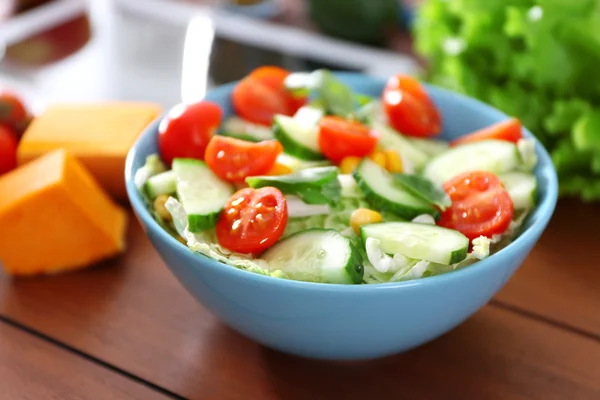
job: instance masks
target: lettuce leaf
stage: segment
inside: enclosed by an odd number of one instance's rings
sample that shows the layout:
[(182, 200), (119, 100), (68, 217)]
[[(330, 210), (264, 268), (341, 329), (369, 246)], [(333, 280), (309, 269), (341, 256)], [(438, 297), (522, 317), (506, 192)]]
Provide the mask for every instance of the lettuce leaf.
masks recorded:
[(600, 73), (597, 67), (600, 59), (600, 0), (427, 0), (417, 10), (413, 33), (416, 52), (430, 61), (425, 75), (428, 81), (480, 99), (521, 120), (550, 152), (558, 173), (561, 196), (577, 196), (586, 201), (600, 201)]

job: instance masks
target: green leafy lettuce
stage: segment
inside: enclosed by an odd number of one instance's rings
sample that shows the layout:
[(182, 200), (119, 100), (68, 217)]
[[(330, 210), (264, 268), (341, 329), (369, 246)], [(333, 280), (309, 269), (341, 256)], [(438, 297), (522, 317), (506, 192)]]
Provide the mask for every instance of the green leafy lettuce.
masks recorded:
[(600, 0), (428, 0), (418, 9), (414, 27), (416, 51), (430, 60), (426, 80), (478, 98), (520, 119), (538, 138), (550, 152), (559, 176), (561, 196), (578, 196), (587, 201), (600, 201), (600, 78), (600, 29)]

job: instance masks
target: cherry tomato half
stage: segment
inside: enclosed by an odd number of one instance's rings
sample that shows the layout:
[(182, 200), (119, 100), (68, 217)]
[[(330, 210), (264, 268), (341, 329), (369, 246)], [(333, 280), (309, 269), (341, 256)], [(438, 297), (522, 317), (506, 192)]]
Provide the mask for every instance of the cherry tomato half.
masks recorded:
[(217, 135), (212, 138), (206, 150), (205, 161), (211, 170), (218, 176), (226, 181), (239, 183), (244, 181), (246, 177), (267, 174), (275, 164), (277, 157), (283, 152), (283, 148), (279, 141), (275, 140), (268, 140), (260, 142), (250, 142), (233, 138)]
[(287, 223), (288, 217), (287, 204), (284, 196), (281, 191), (273, 187), (266, 187), (258, 189), (245, 188), (238, 191), (231, 197), (221, 213), (216, 228), (216, 235), (220, 244), (231, 251), (242, 253), (257, 254), (262, 252), (274, 244), (282, 235)]
[(24, 122), (28, 116), (27, 110), (20, 98), (15, 93), (5, 90), (0, 90), (0, 122), (12, 129), (14, 129)]
[(372, 153), (376, 146), (380, 136), (374, 131), (359, 122), (347, 120), (336, 116), (327, 116), (320, 119), (319, 126), (318, 143), (323, 154), (330, 160), (338, 164), (347, 156), (363, 157)]
[(389, 78), (383, 91), (382, 100), (384, 107), (386, 113), (392, 126), (401, 133), (406, 135), (418, 137), (430, 137), (438, 135), (441, 131), (441, 116), (435, 105), (419, 82), (410, 76), (399, 74)]
[(480, 236), (490, 237), (496, 234), (501, 234), (505, 232), (511, 222), (514, 212), (514, 206), (510, 196), (497, 176), (489, 172), (483, 171), (469, 171), (456, 176), (445, 183), (444, 188), (452, 200), (452, 206), (442, 212), (438, 225), (460, 231), (471, 240)]
[(452, 141), (450, 146), (455, 146), (467, 143), (485, 140), (491, 140), (491, 139), (508, 141), (516, 143), (523, 138), (521, 122), (516, 117), (508, 120), (497, 123), (473, 132)]
[(0, 125), (0, 175), (10, 171), (17, 167), (17, 141), (16, 136), (12, 130), (7, 127)]
[(271, 66), (265, 66), (256, 69), (237, 84), (232, 93), (232, 103), (237, 114), (248, 121), (267, 126), (271, 126), (274, 114), (281, 114), (291, 116), (302, 106), (306, 104), (307, 98), (295, 98), (284, 88), (284, 82), (290, 72), (282, 68)]
[(168, 114), (161, 122), (159, 126), (159, 149), (161, 156), (166, 163), (170, 164), (174, 158), (193, 158), (203, 160), (206, 148), (211, 138), (217, 130), (221, 122), (223, 116), (223, 112), (218, 104), (208, 101), (202, 101), (197, 103), (187, 104), (180, 104), (171, 109)]
[(281, 88), (285, 80), (290, 73), (290, 72), (283, 68), (275, 66), (266, 66), (262, 66), (255, 69), (247, 76), (259, 80), (264, 84), (274, 89), (278, 89)]

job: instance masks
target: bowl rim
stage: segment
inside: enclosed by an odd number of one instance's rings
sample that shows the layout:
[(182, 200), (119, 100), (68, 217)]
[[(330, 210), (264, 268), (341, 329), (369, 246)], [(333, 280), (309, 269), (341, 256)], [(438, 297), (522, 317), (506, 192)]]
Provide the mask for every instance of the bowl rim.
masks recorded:
[[(139, 143), (148, 136), (156, 134), (160, 121), (166, 113), (164, 113), (151, 122), (138, 137), (127, 154), (125, 169), (125, 177), (127, 193), (133, 210), (138, 217), (140, 223), (153, 232), (174, 251), (185, 251), (190, 256), (198, 257), (198, 264), (186, 265), (186, 268), (210, 268), (218, 272), (256, 284), (278, 285), (288, 289), (362, 293), (387, 291), (402, 288), (434, 287), (451, 284), (455, 281), (484, 273), (486, 268), (491, 268), (495, 262), (504, 256), (523, 253), (528, 245), (536, 242), (546, 228), (554, 213), (558, 197), (558, 177), (550, 156), (545, 148), (529, 130), (523, 126), (523, 132), (525, 137), (534, 139), (538, 162), (539, 172), (535, 175), (544, 175), (548, 184), (538, 191), (546, 194), (529, 217), (536, 216), (535, 221), (514, 240), (500, 250), (485, 259), (481, 260), (466, 268), (443, 274), (407, 281), (355, 285), (320, 283), (281, 279), (246, 271), (213, 259), (203, 254), (193, 252), (185, 245), (172, 236), (155, 221), (152, 217), (134, 181), (133, 163), (137, 156)], [(494, 112), (501, 118), (510, 118), (507, 114), (490, 105), (472, 97), (445, 88), (422, 82), (429, 93), (436, 92), (456, 97), (469, 104), (476, 111)], [(335, 75), (343, 79), (366, 80), (383, 85), (386, 79), (361, 73), (333, 71)], [(212, 88), (207, 94), (207, 100), (213, 95), (229, 95), (238, 80)]]

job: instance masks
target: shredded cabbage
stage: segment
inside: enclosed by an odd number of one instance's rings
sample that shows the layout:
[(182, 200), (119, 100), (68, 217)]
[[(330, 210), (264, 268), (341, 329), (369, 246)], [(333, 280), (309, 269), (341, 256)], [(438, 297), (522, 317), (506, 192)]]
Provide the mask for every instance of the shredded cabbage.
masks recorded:
[(269, 271), (269, 267), (267, 262), (261, 259), (254, 258), (250, 255), (232, 252), (219, 245), (213, 229), (198, 233), (191, 233), (187, 228), (187, 215), (182, 205), (175, 199), (171, 197), (167, 201), (165, 206), (172, 216), (174, 224), (178, 233), (187, 241), (187, 245), (192, 251), (197, 252), (213, 259), (224, 263), (247, 271), (264, 275), (282, 278), (288, 278), (281, 270)]
[(380, 248), (380, 240), (370, 237), (366, 239), (365, 248), (368, 260), (378, 272), (385, 273), (389, 272), (394, 273), (398, 272), (401, 269), (406, 267), (411, 263), (411, 259), (403, 255), (398, 253), (391, 257), (383, 252)]
[[(166, 166), (161, 160), (159, 154), (152, 154), (146, 157), (145, 165), (138, 169), (134, 177), (134, 181), (139, 190), (141, 189), (149, 178), (162, 172), (166, 171)], [(145, 192), (142, 189), (141, 192)]]
[(359, 208), (369, 207), (365, 199), (357, 198), (342, 198), (336, 205), (332, 206), (329, 214), (325, 214), (296, 218), (289, 218), (284, 232), (283, 237), (311, 228), (335, 229), (340, 232), (345, 231), (350, 225), (350, 217), (353, 211)]
[(306, 217), (316, 215), (325, 215), (331, 212), (329, 205), (325, 204), (309, 204), (305, 203), (302, 199), (296, 196), (292, 195), (285, 195), (288, 211), (288, 216), (291, 218), (295, 218)]
[(535, 141), (532, 139), (520, 139), (517, 143), (517, 148), (519, 152), (521, 159), (523, 168), (527, 171), (532, 171), (537, 164), (538, 159), (537, 155), (535, 151)]
[(412, 222), (417, 223), (426, 224), (435, 225), (435, 221), (434, 217), (428, 214), (421, 214), (423, 215), (419, 215), (412, 220)]

